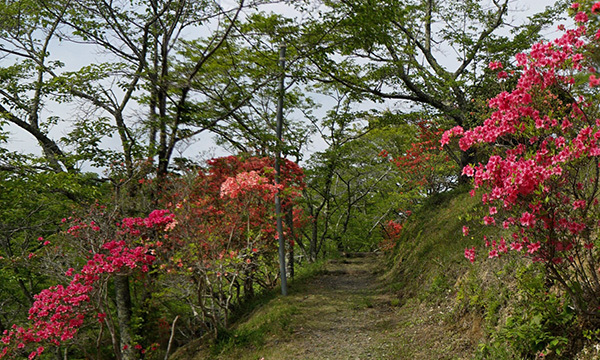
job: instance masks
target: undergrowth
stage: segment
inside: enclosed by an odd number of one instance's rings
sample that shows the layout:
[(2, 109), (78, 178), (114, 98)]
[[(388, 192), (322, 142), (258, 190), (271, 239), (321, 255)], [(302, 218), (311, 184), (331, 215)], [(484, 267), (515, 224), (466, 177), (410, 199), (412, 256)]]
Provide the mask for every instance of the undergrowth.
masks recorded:
[[(216, 338), (204, 337), (196, 340), (179, 349), (170, 359), (175, 360), (183, 360), (213, 358), (217, 357), (238, 358), (239, 353), (258, 348), (264, 345), (269, 336), (274, 335), (284, 338), (292, 333), (289, 327), (292, 316), (297, 313), (297, 308), (279, 296), (281, 290), (279, 287), (259, 294), (236, 309), (231, 318), (233, 326), (225, 329), (220, 329)], [(311, 264), (306, 264), (297, 268), (295, 277), (288, 282), (290, 295), (303, 291), (308, 280), (322, 274), (325, 262), (321, 261)]]

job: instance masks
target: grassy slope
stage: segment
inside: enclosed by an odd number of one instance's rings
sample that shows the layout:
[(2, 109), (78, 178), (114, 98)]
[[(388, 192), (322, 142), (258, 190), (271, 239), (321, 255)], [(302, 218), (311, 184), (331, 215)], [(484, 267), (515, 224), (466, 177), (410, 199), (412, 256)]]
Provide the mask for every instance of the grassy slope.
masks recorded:
[[(407, 321), (406, 335), (399, 337), (429, 347), (429, 352), (433, 354), (443, 350), (447, 353), (470, 354), (463, 358), (472, 358), (478, 345), (485, 340), (487, 331), (484, 311), (463, 305), (469, 302), (469, 294), (465, 295), (461, 289), (468, 283), (473, 276), (483, 269), (479, 266), (470, 264), (464, 257), (464, 248), (481, 245), (481, 240), (484, 235), (489, 235), (493, 229), (479, 225), (480, 198), (470, 196), (467, 190), (459, 189), (454, 191), (438, 195), (429, 199), (422, 207), (411, 216), (405, 225), (402, 235), (390, 260), (387, 283), (400, 299), (401, 311), (414, 313)], [(435, 342), (428, 342), (426, 338), (439, 331), (455, 334), (450, 338), (443, 338)], [(435, 324), (428, 323), (418, 312), (435, 313)], [(464, 225), (470, 226), (470, 233), (468, 237), (463, 236), (462, 229)], [(409, 333), (417, 325), (420, 331), (413, 331), (412, 337)], [(487, 277), (496, 270), (482, 274)]]
[[(289, 338), (289, 324), (291, 317), (297, 313), (297, 309), (294, 304), (287, 301), (279, 295), (281, 288), (276, 288), (269, 292), (261, 295), (237, 313), (237, 319), (232, 319), (234, 323), (233, 328), (226, 330), (222, 330), (218, 339), (212, 339), (200, 338), (177, 350), (169, 359), (174, 360), (198, 360), (211, 359), (223, 356), (227, 358), (242, 358), (242, 354), (259, 349), (275, 334), (283, 339)], [(292, 295), (303, 292), (307, 281), (322, 274), (324, 263), (318, 262), (300, 268), (295, 278), (289, 281), (289, 294)]]
[(393, 279), (392, 284), (404, 298), (418, 296), (422, 299), (431, 295), (444, 295), (440, 291), (449, 290), (458, 278), (470, 268), (470, 264), (464, 258), (464, 248), (479, 244), (483, 231), (488, 229), (475, 226), (470, 222), (471, 232), (470, 236), (466, 238), (462, 236), (462, 226), (468, 222), (462, 221), (475, 211), (478, 204), (478, 199), (473, 198), (465, 191), (457, 191), (438, 195), (430, 200), (418, 211), (414, 213), (405, 226), (401, 238), (398, 242), (393, 260), (390, 275)]
[[(509, 239), (509, 234), (500, 234), (498, 228), (483, 226), (481, 222), (483, 208), (479, 196), (472, 197), (465, 191), (459, 190), (431, 198), (406, 225), (392, 261), (389, 276), (391, 286), (408, 305), (414, 300), (431, 307), (437, 305), (446, 311), (440, 321), (450, 329), (463, 334), (473, 348), (473, 358), (486, 359), (515, 359), (534, 358), (542, 352), (545, 359), (600, 359), (599, 348), (594, 346), (600, 339), (597, 333), (585, 342), (580, 328), (564, 297), (556, 295), (561, 293), (559, 287), (554, 287), (548, 292), (542, 265), (510, 253), (501, 259), (487, 259), (487, 252), (483, 244), (484, 234), (493, 239), (503, 235)], [(470, 264), (464, 257), (464, 248), (476, 246), (478, 250), (478, 258), (475, 264)], [(463, 225), (469, 225), (470, 234), (466, 237), (461, 234)]]

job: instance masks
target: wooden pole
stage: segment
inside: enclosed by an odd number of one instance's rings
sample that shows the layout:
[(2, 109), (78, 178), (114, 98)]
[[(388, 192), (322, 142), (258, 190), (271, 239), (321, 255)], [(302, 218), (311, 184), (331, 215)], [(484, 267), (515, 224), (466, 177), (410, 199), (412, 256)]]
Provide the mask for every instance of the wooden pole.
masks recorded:
[[(281, 73), (279, 87), (279, 94), (277, 110), (276, 125), (276, 132), (277, 140), (275, 164), (275, 178), (276, 184), (280, 184), (280, 166), (283, 118), (284, 78), (285, 80), (285, 62), (286, 46), (281, 44), (279, 58), (279, 64), (281, 69)], [(281, 291), (283, 296), (287, 296), (287, 281), (286, 270), (285, 247), (285, 243), (283, 233), (282, 210), (280, 194), (279, 190), (278, 190), (275, 197), (275, 202), (277, 225), (277, 229), (279, 244), (279, 257), (280, 267)]]

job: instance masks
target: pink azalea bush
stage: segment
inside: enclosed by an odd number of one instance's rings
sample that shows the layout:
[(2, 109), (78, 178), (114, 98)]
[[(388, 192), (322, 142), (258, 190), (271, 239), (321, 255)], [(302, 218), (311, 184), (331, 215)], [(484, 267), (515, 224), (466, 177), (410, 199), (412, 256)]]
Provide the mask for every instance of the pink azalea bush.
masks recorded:
[(219, 329), (227, 326), (233, 305), (251, 298), (255, 292), (271, 288), (276, 285), (279, 274), (277, 258), (278, 248), (275, 209), (275, 194), (280, 191), (284, 216), (283, 234), (291, 249), (295, 240), (299, 238), (304, 221), (304, 215), (297, 206), (297, 201), (304, 186), (302, 169), (295, 163), (288, 161), (282, 162), (280, 184), (276, 184), (272, 158), (229, 156), (210, 160), (207, 168), (173, 181), (171, 185), (172, 191), (163, 198), (164, 205), (174, 213), (179, 221), (168, 233), (163, 249), (169, 249), (165, 255), (172, 260), (159, 266), (163, 274), (162, 278), (175, 288), (169, 296), (182, 297), (186, 294), (202, 294), (188, 300), (196, 314), (193, 319), (197, 327), (216, 336)]
[[(599, 253), (600, 209), (599, 205), (600, 187), (600, 113), (598, 107), (600, 96), (600, 78), (597, 74), (598, 65), (591, 55), (600, 45), (600, 22), (599, 18), (600, 2), (590, 4), (576, 3), (571, 7), (577, 27), (563, 32), (562, 36), (553, 41), (536, 43), (527, 54), (516, 54), (515, 61), (520, 69), (518, 83), (512, 91), (505, 91), (488, 101), (493, 113), (483, 124), (471, 129), (456, 127), (445, 132), (440, 143), (445, 146), (455, 137), (462, 151), (475, 147), (487, 147), (491, 154), (486, 162), (466, 166), (462, 171), (463, 175), (473, 178), (474, 189), (482, 189), (482, 202), (489, 207), (489, 212), (483, 219), (484, 224), (512, 230), (509, 238), (485, 239), (488, 258), (500, 257), (511, 251), (545, 264), (548, 277), (563, 288), (569, 296), (578, 314), (589, 320), (600, 320), (600, 270)], [(465, 257), (472, 262), (476, 259), (476, 248), (465, 249)], [(493, 61), (488, 68), (495, 71), (502, 69), (503, 65)], [(462, 230), (468, 235), (468, 227)]]
[(253, 170), (252, 171), (239, 173), (234, 177), (229, 177), (221, 184), (220, 195), (221, 198), (227, 197), (231, 198), (235, 198), (242, 194), (267, 190), (264, 196), (265, 200), (270, 201), (274, 195), (278, 190), (284, 190), (282, 185), (275, 184), (265, 177), (260, 175), (257, 171)]
[[(29, 326), (12, 325), (12, 330), (5, 330), (0, 338), (0, 358), (19, 358), (19, 354), (27, 348), (33, 348), (27, 359), (33, 359), (42, 354), (48, 344), (57, 346), (73, 338), (87, 318), (96, 318), (102, 325), (108, 321), (105, 313), (98, 310), (103, 306), (93, 299), (94, 295), (110, 275), (125, 274), (135, 271), (146, 273), (155, 260), (154, 250), (149, 244), (133, 245), (125, 241), (129, 237), (139, 237), (145, 231), (156, 231), (164, 228), (174, 221), (174, 215), (166, 210), (155, 210), (145, 218), (127, 218), (123, 219), (118, 233), (120, 240), (109, 240), (102, 244), (99, 251), (91, 254), (83, 267), (79, 271), (69, 267), (65, 275), (72, 279), (66, 286), (56, 285), (42, 291), (34, 297), (35, 301), (29, 312)], [(71, 219), (72, 224), (65, 233), (81, 240), (88, 238), (90, 233), (101, 233), (101, 229), (93, 220), (89, 223), (76, 219)]]

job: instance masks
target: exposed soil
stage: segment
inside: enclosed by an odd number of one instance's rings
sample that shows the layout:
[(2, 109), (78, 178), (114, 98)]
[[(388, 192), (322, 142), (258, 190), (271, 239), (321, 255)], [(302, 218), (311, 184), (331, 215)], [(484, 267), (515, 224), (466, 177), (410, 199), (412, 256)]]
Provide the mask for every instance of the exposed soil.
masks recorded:
[(420, 303), (414, 298), (401, 305), (397, 296), (388, 291), (382, 278), (381, 258), (374, 254), (355, 254), (350, 257), (329, 262), (323, 275), (311, 280), (302, 291), (275, 300), (289, 302), (296, 310), (286, 326), (289, 332), (272, 335), (259, 349), (247, 349), (235, 358), (273, 360), (292, 359), (472, 359), (479, 326), (468, 319), (459, 323), (448, 320), (455, 316), (449, 316), (443, 306)]

